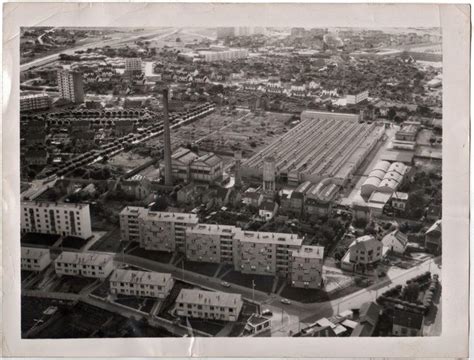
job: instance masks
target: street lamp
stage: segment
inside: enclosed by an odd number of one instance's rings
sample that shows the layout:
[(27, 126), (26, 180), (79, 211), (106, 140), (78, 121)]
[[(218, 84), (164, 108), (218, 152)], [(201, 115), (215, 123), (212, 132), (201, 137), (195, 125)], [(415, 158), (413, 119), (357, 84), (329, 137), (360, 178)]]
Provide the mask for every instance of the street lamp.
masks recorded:
[(252, 300), (255, 301), (254, 298), (255, 283), (254, 279), (253, 281), (252, 279)]

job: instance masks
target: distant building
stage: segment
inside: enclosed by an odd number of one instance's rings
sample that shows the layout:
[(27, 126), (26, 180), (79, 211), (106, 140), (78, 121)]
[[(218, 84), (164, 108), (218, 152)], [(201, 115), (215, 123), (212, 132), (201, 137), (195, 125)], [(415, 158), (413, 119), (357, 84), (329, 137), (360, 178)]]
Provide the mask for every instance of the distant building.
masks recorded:
[(233, 226), (220, 225), (214, 224), (197, 224), (186, 229), (186, 258), (192, 261), (233, 264), (233, 255), (235, 251), (234, 238), (237, 228)]
[(233, 27), (219, 27), (216, 29), (217, 35), (217, 39), (220, 40), (235, 36), (235, 28)]
[(57, 275), (81, 276), (102, 279), (102, 280), (108, 277), (114, 268), (113, 255), (104, 253), (82, 252), (84, 253), (70, 252), (65, 251), (58, 256), (54, 262), (55, 264), (55, 271)]
[(242, 196), (242, 201), (245, 205), (257, 207), (260, 206), (260, 205), (263, 200), (263, 196), (260, 192), (254, 191), (246, 191)]
[(369, 94), (368, 90), (366, 90), (356, 94), (350, 94), (346, 96), (347, 105), (348, 104), (358, 104), (368, 99), (369, 95)]
[(248, 49), (226, 49), (221, 51), (203, 50), (198, 52), (200, 58), (205, 61), (208, 62), (223, 61), (227, 61), (248, 58)]
[(142, 62), (141, 58), (126, 58), (125, 61), (125, 71), (129, 73), (141, 73), (142, 71)]
[(430, 252), (437, 254), (441, 253), (442, 245), (442, 220), (440, 219), (435, 222), (425, 233), (425, 249)]
[(383, 246), (388, 248), (390, 250), (397, 253), (402, 254), (404, 253), (407, 247), (408, 243), (408, 239), (406, 235), (399, 230), (397, 229), (383, 237), (382, 242)]
[(116, 294), (147, 297), (153, 297), (163, 299), (167, 297), (174, 285), (174, 281), (171, 274), (165, 273), (142, 271), (122, 269), (116, 269), (113, 273), (110, 279), (110, 290), (112, 294)]
[(46, 150), (44, 149), (29, 149), (25, 154), (25, 158), (26, 162), (30, 165), (46, 165), (47, 163), (48, 158), (48, 154)]
[(23, 112), (35, 110), (45, 110), (50, 108), (51, 104), (51, 98), (46, 94), (30, 94), (26, 95), (20, 95), (20, 112)]
[(64, 69), (60, 69), (62, 70), (58, 70), (58, 86), (59, 90), (60, 98), (68, 100), (74, 103), (84, 103), (84, 97), (83, 82), (82, 73), (76, 71), (72, 71)]
[(420, 129), (421, 124), (419, 122), (407, 121), (402, 124), (401, 129), (396, 132), (395, 137), (396, 140), (415, 142), (416, 140), (417, 135)]
[(22, 232), (35, 232), (40, 233), (77, 236), (86, 239), (90, 238), (92, 234), (89, 206), (88, 204), (71, 203), (37, 202), (23, 201), (21, 204), (21, 228)]
[(299, 250), (294, 250), (291, 254), (291, 286), (301, 288), (320, 289), (323, 283), (322, 278), (323, 265), (324, 247), (318, 246), (302, 246)]
[(275, 216), (278, 206), (274, 201), (270, 200), (265, 200), (260, 204), (259, 211), (259, 217), (266, 221), (269, 221)]
[(400, 192), (396, 192), (392, 195), (391, 199), (391, 203), (393, 208), (401, 212), (404, 212), (408, 201), (409, 195), (408, 193)]
[(239, 294), (220, 292), (207, 291), (195, 289), (182, 289), (177, 298), (176, 299), (176, 313), (181, 316), (211, 320), (232, 321), (232, 322), (237, 321), (243, 305), (242, 296)]
[(150, 195), (151, 191), (151, 183), (149, 179), (142, 175), (138, 174), (126, 179), (122, 180), (120, 184), (121, 189), (126, 195), (131, 196), (138, 200), (144, 199)]
[(32, 271), (40, 272), (50, 265), (51, 261), (50, 251), (49, 249), (39, 248), (23, 247), (22, 245), (21, 250), (21, 270)]
[(423, 314), (411, 312), (396, 308), (393, 311), (393, 320), (392, 335), (397, 336), (422, 336), (423, 322)]

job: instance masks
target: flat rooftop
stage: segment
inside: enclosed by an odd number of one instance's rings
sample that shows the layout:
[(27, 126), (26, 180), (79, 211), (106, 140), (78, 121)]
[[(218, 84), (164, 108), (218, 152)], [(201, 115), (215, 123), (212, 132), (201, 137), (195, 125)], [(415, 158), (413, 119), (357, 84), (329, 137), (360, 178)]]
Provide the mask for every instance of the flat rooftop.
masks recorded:
[(236, 232), (235, 238), (242, 242), (261, 243), (283, 245), (288, 245), (301, 246), (303, 239), (299, 237), (295, 234), (279, 233), (267, 232), (245, 231), (241, 231)]

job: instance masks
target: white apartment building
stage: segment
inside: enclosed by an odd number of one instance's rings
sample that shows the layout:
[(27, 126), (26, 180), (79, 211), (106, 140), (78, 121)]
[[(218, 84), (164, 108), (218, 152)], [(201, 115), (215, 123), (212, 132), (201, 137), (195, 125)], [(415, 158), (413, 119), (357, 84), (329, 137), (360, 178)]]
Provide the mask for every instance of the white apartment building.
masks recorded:
[(236, 271), (249, 274), (289, 276), (291, 265), (291, 255), (293, 250), (297, 250), (302, 246), (303, 239), (294, 234), (246, 231), (240, 230), (236, 232), (235, 237), (237, 244), (234, 254), (234, 267)]
[(122, 269), (116, 269), (112, 274), (110, 281), (110, 290), (112, 294), (116, 294), (140, 296), (153, 297), (163, 299), (167, 297), (174, 285), (174, 281), (171, 274), (165, 273), (141, 271)]
[(140, 233), (140, 246), (149, 250), (154, 250), (172, 252), (176, 251), (185, 253), (186, 241), (186, 229), (198, 223), (198, 218), (196, 214), (188, 213), (162, 212), (148, 211), (140, 214), (138, 218)]
[(74, 252), (62, 252), (56, 259), (54, 262), (55, 266), (55, 271), (57, 275), (61, 275), (80, 276), (104, 279), (108, 277), (114, 268), (113, 255), (102, 253), (86, 252), (82, 253)]
[(51, 264), (51, 258), (49, 249), (25, 247), (21, 247), (21, 270), (34, 271), (39, 272), (43, 270)]
[(177, 298), (176, 299), (176, 311), (179, 316), (183, 316), (202, 319), (230, 321), (237, 321), (243, 304), (242, 297), (240, 294), (236, 294), (220, 292), (207, 291), (195, 289), (182, 289)]
[(381, 241), (377, 240), (374, 236), (370, 235), (365, 235), (358, 238), (351, 243), (348, 250), (350, 254), (349, 259), (351, 263), (366, 265), (372, 264), (376, 262), (381, 260), (383, 255), (383, 245)]
[(323, 258), (324, 254), (324, 247), (318, 246), (302, 246), (301, 248), (292, 252), (291, 271), (291, 283), (292, 287), (317, 289), (322, 287)]
[(346, 96), (346, 100), (347, 104), (357, 104), (369, 98), (369, 93), (368, 89), (357, 94), (351, 95), (351, 94)]
[(35, 232), (40, 233), (77, 236), (86, 239), (90, 238), (92, 235), (89, 204), (71, 203), (37, 202), (27, 201), (22, 201), (21, 206), (21, 232)]
[(126, 58), (125, 61), (125, 71), (130, 72), (142, 72), (142, 62), (141, 58)]
[(229, 50), (217, 51), (206, 51), (208, 50), (198, 52), (201, 57), (202, 57), (204, 61), (210, 62), (215, 61), (225, 61), (239, 59), (248, 58), (248, 50), (244, 49), (227, 49)]
[(60, 97), (60, 98), (69, 100), (74, 103), (83, 103), (84, 99), (83, 80), (82, 73), (76, 71), (72, 71), (65, 69), (58, 70), (58, 75), (57, 79)]
[(42, 110), (49, 109), (51, 105), (51, 98), (46, 94), (30, 94), (26, 95), (20, 95), (20, 111), (23, 112), (23, 111)]
[(140, 242), (140, 232), (138, 219), (140, 214), (148, 212), (147, 208), (131, 206), (127, 206), (120, 212), (119, 221), (120, 219), (121, 239), (124, 241), (131, 241)]
[(186, 258), (191, 261), (233, 264), (234, 240), (234, 236), (237, 230), (235, 226), (220, 225), (214, 224), (198, 224), (186, 229)]

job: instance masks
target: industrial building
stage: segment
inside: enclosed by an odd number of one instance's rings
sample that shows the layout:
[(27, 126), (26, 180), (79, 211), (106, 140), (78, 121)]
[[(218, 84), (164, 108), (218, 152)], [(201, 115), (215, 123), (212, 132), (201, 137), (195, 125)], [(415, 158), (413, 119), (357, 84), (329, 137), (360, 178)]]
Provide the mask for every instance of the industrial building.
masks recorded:
[(60, 98), (68, 100), (74, 103), (83, 103), (84, 99), (83, 80), (82, 73), (76, 71), (72, 71), (65, 69), (59, 69), (57, 75), (57, 81), (59, 90)]
[(77, 236), (86, 239), (90, 238), (92, 234), (89, 204), (73, 203), (36, 202), (30, 201), (22, 201), (21, 206), (21, 229), (22, 233), (28, 232), (50, 234)]
[(51, 98), (46, 94), (29, 94), (27, 95), (20, 95), (20, 112), (36, 110), (42, 110), (49, 109), (51, 105)]
[(173, 178), (182, 180), (186, 182), (194, 181), (212, 183), (222, 179), (223, 171), (223, 161), (219, 157), (212, 153), (208, 153), (201, 156), (186, 148), (181, 147), (176, 151), (174, 152), (171, 158), (172, 170)]
[(102, 280), (108, 277), (114, 268), (113, 255), (104, 253), (100, 253), (86, 252), (82, 253), (74, 252), (62, 252), (56, 259), (54, 262), (55, 266), (55, 271), (57, 275), (81, 276), (102, 279)]
[(125, 71), (131, 73), (141, 73), (142, 71), (142, 62), (141, 58), (126, 58), (125, 61)]
[(177, 298), (176, 299), (176, 315), (210, 320), (233, 321), (237, 321), (238, 318), (243, 305), (242, 295), (238, 294), (219, 292), (207, 291), (195, 289), (182, 289)]
[(396, 132), (395, 137), (396, 140), (414, 142), (416, 141), (416, 138), (421, 126), (421, 123), (414, 121), (407, 121), (402, 124), (401, 129)]
[(291, 284), (293, 287), (304, 288), (317, 289), (322, 287), (322, 277), (323, 265), (324, 247), (318, 246), (303, 246), (297, 250), (293, 250), (291, 257)]
[(402, 183), (409, 169), (407, 166), (400, 162), (391, 162), (381, 160), (376, 164), (361, 187), (361, 195), (364, 197), (370, 197), (375, 191), (393, 194)]
[(165, 273), (132, 270), (126, 269), (116, 269), (112, 274), (110, 281), (110, 292), (113, 294), (130, 295), (146, 297), (151, 297), (163, 299), (167, 297), (174, 285), (174, 281), (171, 274)]
[(37, 248), (25, 247), (21, 246), (21, 270), (40, 272), (50, 265), (51, 261), (50, 250), (43, 248)]
[(280, 182), (297, 185), (305, 181), (311, 181), (315, 183), (329, 177), (333, 183), (343, 186), (347, 183), (364, 160), (379, 143), (384, 133), (383, 127), (374, 124), (359, 123), (355, 121), (347, 121), (354, 117), (358, 118), (358, 115), (343, 114), (336, 114), (332, 117), (324, 112), (321, 116), (305, 120), (268, 146), (243, 163), (242, 168), (243, 175), (250, 178), (262, 178), (264, 165), (269, 157), (274, 159), (276, 175)]

